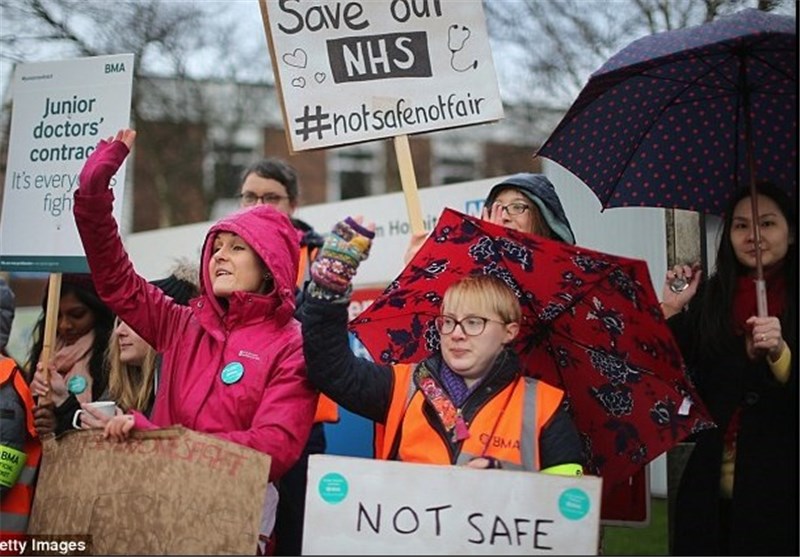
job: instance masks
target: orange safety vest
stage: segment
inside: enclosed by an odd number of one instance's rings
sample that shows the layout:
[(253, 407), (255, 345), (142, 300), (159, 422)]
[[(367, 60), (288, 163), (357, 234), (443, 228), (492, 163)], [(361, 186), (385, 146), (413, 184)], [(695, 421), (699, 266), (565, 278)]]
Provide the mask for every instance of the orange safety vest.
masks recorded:
[[(314, 418), (314, 423), (326, 422), (331, 423), (335, 423), (339, 421), (338, 406), (334, 401), (323, 394), (320, 394)], [(310, 264), (316, 256), (318, 249), (307, 246), (301, 246), (298, 268), (298, 272), (296, 284), (298, 288), (303, 288), (304, 284), (310, 279)]]
[(376, 424), (375, 437), (375, 457), (382, 459), (394, 459), (409, 462), (437, 464), (465, 464), (474, 457), (487, 456), (500, 460), (504, 469), (538, 471), (540, 467), (538, 442), (541, 430), (559, 408), (564, 395), (562, 390), (532, 378), (519, 376), (483, 405), (468, 425), (469, 437), (464, 440), (460, 452), (453, 461), (448, 444), (430, 424), (423, 411), (425, 397), (413, 381), (413, 374), (417, 364), (398, 364), (393, 367), (394, 382), (390, 406), (385, 424)]
[(36, 475), (41, 456), (41, 445), (34, 424), (32, 411), (34, 403), (29, 387), (13, 359), (4, 357), (0, 361), (0, 385), (4, 385), (9, 381), (13, 381), (14, 388), (22, 400), (24, 405), (26, 414), (27, 438), (23, 450), (27, 457), (25, 466), (15, 484), (5, 495), (0, 503), (0, 535), (5, 539), (9, 537), (17, 537), (25, 534), (33, 500)]

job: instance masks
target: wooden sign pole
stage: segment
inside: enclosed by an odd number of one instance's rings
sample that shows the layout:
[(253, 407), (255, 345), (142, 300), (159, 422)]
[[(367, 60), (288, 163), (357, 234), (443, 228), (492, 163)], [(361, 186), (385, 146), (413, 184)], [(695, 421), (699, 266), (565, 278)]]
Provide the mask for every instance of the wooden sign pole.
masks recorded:
[[(45, 375), (47, 384), (50, 385), (50, 363), (55, 344), (58, 321), (58, 315), (62, 277), (62, 273), (51, 273), (49, 280), (43, 344), (40, 360), (44, 367)], [(38, 402), (39, 405), (49, 404), (51, 400), (50, 391), (46, 396), (39, 397)]]
[(417, 234), (425, 232), (421, 209), (421, 205), (418, 194), (418, 190), (409, 143), (407, 135), (394, 136), (394, 146), (401, 178), (401, 182), (406, 202), (412, 234)]

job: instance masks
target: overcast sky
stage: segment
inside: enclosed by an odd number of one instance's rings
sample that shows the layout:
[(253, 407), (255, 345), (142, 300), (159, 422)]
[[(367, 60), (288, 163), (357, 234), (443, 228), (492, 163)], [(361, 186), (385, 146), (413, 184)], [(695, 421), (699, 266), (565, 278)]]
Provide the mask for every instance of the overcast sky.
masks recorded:
[[(191, 1), (196, 2), (211, 11), (217, 19), (226, 22), (235, 22), (236, 28), (235, 39), (247, 55), (248, 65), (242, 69), (248, 80), (259, 81), (273, 81), (272, 71), (269, 65), (269, 55), (258, 0), (169, 0), (178, 2)], [(492, 43), (492, 47), (499, 88), (502, 97), (508, 101), (515, 75), (514, 52), (499, 52), (497, 44)], [(0, 90), (4, 95), (13, 70), (13, 62), (6, 58), (7, 53), (0, 53)], [(189, 61), (189, 68), (199, 75), (206, 74), (205, 68), (208, 64), (209, 57), (200, 52)], [(25, 52), (34, 60), (55, 60), (65, 57), (56, 52), (50, 53), (45, 50), (37, 52), (33, 49)], [(796, 17), (796, 3), (788, 2), (775, 12)], [(10, 35), (15, 32), (5, 20), (0, 6), (0, 35)], [(587, 72), (586, 80), (591, 72)]]
[[(269, 61), (269, 53), (258, 2), (257, 0), (198, 0), (206, 7), (214, 13), (216, 18), (225, 21), (236, 22), (236, 40), (245, 52), (254, 54), (248, 57), (248, 67), (243, 69), (249, 80), (272, 81), (273, 77)], [(13, 63), (4, 56), (0, 56), (0, 91), (5, 92), (13, 71)], [(204, 74), (208, 61), (202, 52), (190, 59), (188, 66), (192, 74)], [(54, 50), (51, 54), (44, 50), (31, 56), (31, 61), (45, 61), (61, 59), (66, 57)], [(503, 87), (504, 74), (498, 66), (504, 58), (493, 51), (493, 57), (497, 71), (501, 96), (506, 97)], [(7, 35), (14, 32), (4, 21), (1, 6), (0, 8), (0, 34)], [(190, 1), (188, 0), (171, 0), (175, 1)]]

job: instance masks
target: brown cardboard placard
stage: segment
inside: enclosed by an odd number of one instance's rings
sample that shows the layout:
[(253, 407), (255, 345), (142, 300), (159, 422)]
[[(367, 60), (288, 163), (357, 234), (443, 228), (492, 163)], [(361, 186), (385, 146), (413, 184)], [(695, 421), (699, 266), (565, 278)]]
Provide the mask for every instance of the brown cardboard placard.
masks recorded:
[(96, 554), (255, 554), (260, 522), (271, 457), (255, 450), (181, 427), (135, 432), (124, 444), (103, 440), (101, 430), (72, 431), (57, 439), (44, 440), (42, 461), (28, 533), (34, 535), (91, 535), (92, 552)]

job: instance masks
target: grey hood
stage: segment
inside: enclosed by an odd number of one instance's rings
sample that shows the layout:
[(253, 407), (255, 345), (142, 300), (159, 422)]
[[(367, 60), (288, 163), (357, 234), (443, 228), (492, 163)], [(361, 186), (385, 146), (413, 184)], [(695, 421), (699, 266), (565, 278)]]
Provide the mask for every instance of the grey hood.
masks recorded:
[(575, 237), (560, 200), (551, 181), (544, 174), (520, 173), (511, 176), (492, 187), (486, 201), (486, 207), (491, 206), (498, 194), (503, 190), (511, 188), (518, 190), (536, 204), (548, 225), (558, 238), (569, 244), (576, 244)]

